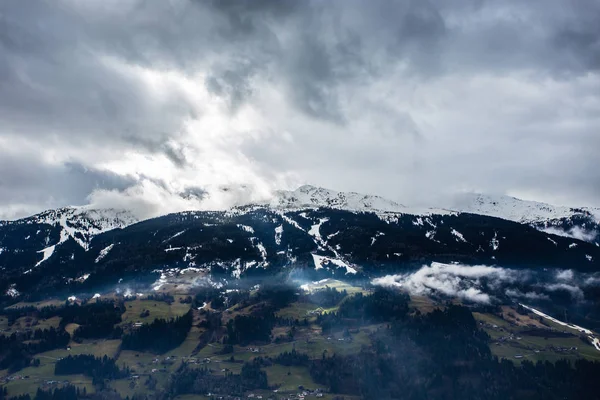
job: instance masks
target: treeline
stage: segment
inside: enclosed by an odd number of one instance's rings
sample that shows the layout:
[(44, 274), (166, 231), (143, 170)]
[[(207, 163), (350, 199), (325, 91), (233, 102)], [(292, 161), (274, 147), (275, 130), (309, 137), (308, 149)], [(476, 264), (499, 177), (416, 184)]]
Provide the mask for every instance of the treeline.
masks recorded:
[(174, 297), (171, 295), (167, 293), (149, 293), (151, 294), (147, 294), (145, 298), (146, 300), (150, 300), (164, 302), (170, 305), (174, 302)]
[(22, 317), (34, 317), (37, 319), (46, 319), (50, 318), (54, 316), (59, 316), (60, 310), (68, 306), (68, 302), (66, 305), (59, 307), (53, 305), (40, 308), (33, 306), (17, 307), (5, 308), (2, 312), (7, 318), (9, 326), (13, 325), (16, 320)]
[(65, 303), (65, 305), (60, 307), (54, 306), (47, 306), (39, 309), (33, 306), (5, 309), (3, 312), (7, 317), (10, 326), (18, 319), (22, 317), (31, 317), (37, 319), (48, 319), (56, 316), (61, 318), (60, 327), (63, 328), (70, 323), (76, 323), (81, 326), (74, 332), (74, 338), (93, 338), (120, 337), (121, 331), (113, 327), (121, 321), (121, 316), (125, 311), (125, 307), (122, 301), (117, 302), (110, 300), (90, 302), (81, 305)]
[(185, 315), (168, 320), (164, 319), (155, 319), (152, 323), (143, 325), (129, 333), (123, 335), (121, 348), (126, 350), (151, 351), (158, 353), (163, 353), (181, 345), (185, 339), (192, 325), (193, 319), (193, 314), (191, 308)]
[(407, 316), (409, 309), (409, 303), (410, 299), (408, 295), (401, 292), (382, 289), (378, 289), (370, 295), (365, 296), (361, 292), (355, 295), (347, 298), (340, 305), (336, 313), (332, 313), (322, 314), (317, 317), (317, 322), (322, 328), (323, 332), (330, 332), (331, 330), (370, 323), (377, 323), (394, 320), (403, 319)]
[(263, 301), (269, 303), (274, 310), (277, 310), (283, 308), (295, 301), (298, 297), (297, 293), (298, 289), (295, 287), (288, 286), (283, 284), (276, 285), (272, 283), (267, 283), (261, 287), (259, 291), (256, 294), (256, 301), (259, 302)]
[(75, 323), (81, 325), (74, 331), (74, 339), (83, 338), (117, 338), (121, 336), (122, 332), (121, 328), (114, 326), (122, 321), (121, 317), (125, 310), (125, 306), (123, 302), (105, 301), (98, 301), (94, 303), (88, 303), (82, 306), (75, 305), (64, 308), (60, 314), (61, 318), (61, 326), (65, 326), (70, 323)]
[(0, 335), (0, 369), (7, 369), (11, 372), (15, 372), (30, 365), (34, 354), (59, 348), (66, 347), (69, 342), (70, 338), (69, 334), (63, 330), (52, 328), (42, 330), (38, 329), (34, 331), (13, 333), (9, 336)]
[(184, 363), (172, 378), (169, 387), (170, 398), (186, 394), (196, 394), (205, 395), (209, 393), (226, 395), (241, 396), (248, 390), (263, 389), (268, 389), (268, 383), (266, 373), (260, 369), (260, 363), (256, 362), (247, 362), (242, 367), (240, 374), (236, 374), (228, 373), (224, 376), (220, 375), (212, 375), (208, 368), (190, 368)]
[(230, 319), (226, 324), (227, 334), (226, 343), (231, 344), (237, 344), (244, 345), (253, 342), (269, 342), (271, 337), (271, 331), (276, 322), (276, 318), (273, 312), (267, 312), (260, 315), (237, 315), (234, 319)]
[(291, 352), (284, 352), (279, 354), (273, 361), (278, 364), (286, 366), (307, 366), (309, 363), (309, 356), (306, 354), (297, 352), (294, 348)]
[(240, 301), (239, 306), (242, 308), (252, 304), (256, 304), (251, 315), (237, 315), (234, 319), (230, 319), (226, 324), (227, 336), (224, 343), (231, 344), (237, 344), (244, 345), (253, 342), (269, 342), (271, 339), (271, 333), (274, 326), (279, 323), (283, 322), (287, 325), (292, 321), (287, 320), (283, 320), (275, 316), (275, 311), (285, 307), (297, 300), (298, 296), (294, 288), (287, 286), (274, 286), (269, 284), (262, 288), (251, 297), (239, 292), (232, 292), (236, 293), (236, 297), (232, 299), (228, 299), (228, 305), (237, 304), (232, 301)]
[(34, 397), (33, 398), (28, 394), (24, 394), (22, 395), (9, 397), (6, 387), (0, 387), (0, 400), (75, 400), (87, 397), (87, 391), (85, 388), (81, 389), (71, 385), (66, 386), (49, 390), (43, 390), (38, 388)]
[(49, 390), (43, 390), (39, 388), (36, 393), (34, 400), (77, 400), (82, 396), (86, 396), (87, 389), (81, 390), (77, 387), (70, 385), (61, 388), (57, 388)]
[(115, 360), (106, 356), (100, 357), (96, 357), (92, 355), (77, 355), (75, 356), (70, 356), (60, 359), (56, 362), (54, 371), (55, 375), (62, 375), (83, 374), (93, 378), (93, 384), (101, 383), (106, 379), (117, 379), (128, 376), (129, 372), (128, 368), (122, 370), (116, 365)]

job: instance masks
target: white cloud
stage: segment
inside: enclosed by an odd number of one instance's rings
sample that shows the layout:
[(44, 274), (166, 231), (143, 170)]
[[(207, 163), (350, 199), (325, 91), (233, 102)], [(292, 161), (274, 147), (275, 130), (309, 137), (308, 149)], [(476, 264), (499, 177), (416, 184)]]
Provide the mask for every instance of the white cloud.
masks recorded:
[(560, 270), (556, 272), (556, 278), (557, 280), (568, 281), (572, 281), (574, 277), (574, 273), (573, 270)]
[(549, 297), (547, 295), (535, 292), (529, 291), (531, 292), (526, 292), (524, 293), (517, 289), (508, 289), (504, 292), (508, 297), (532, 300), (536, 301), (539, 300), (549, 300)]
[(552, 292), (565, 291), (569, 293), (574, 301), (584, 300), (584, 292), (578, 285), (592, 285), (598, 282), (598, 277), (576, 274), (571, 270), (543, 271), (525, 270), (517, 270), (480, 265), (445, 264), (436, 262), (432, 262), (429, 266), (424, 266), (416, 271), (404, 274), (389, 275), (371, 280), (374, 285), (401, 289), (415, 295), (441, 295), (463, 299), (479, 303), (489, 303), (495, 298), (506, 296), (517, 299), (540, 300), (547, 300), (551, 298)]
[(479, 303), (489, 303), (491, 299), (490, 295), (481, 291), (478, 279), (486, 278), (503, 281), (514, 281), (518, 276), (517, 272), (506, 269), (481, 265), (472, 266), (457, 264), (445, 264), (432, 262), (430, 266), (425, 266), (413, 273), (387, 276), (374, 279), (372, 283), (380, 286), (401, 288), (412, 294), (422, 295), (441, 294), (452, 297), (456, 297)]
[(584, 300), (584, 294), (582, 290), (577, 286), (567, 284), (563, 283), (554, 283), (556, 284), (543, 285), (544, 289), (551, 291), (566, 291), (570, 293), (573, 299), (580, 300)]
[(593, 242), (596, 238), (598, 234), (597, 232), (592, 230), (590, 231), (585, 230), (580, 227), (576, 226), (568, 230), (560, 229), (561, 228), (552, 227), (546, 228), (541, 231), (543, 231), (550, 234), (554, 234), (560, 236), (573, 238), (578, 239), (584, 241)]

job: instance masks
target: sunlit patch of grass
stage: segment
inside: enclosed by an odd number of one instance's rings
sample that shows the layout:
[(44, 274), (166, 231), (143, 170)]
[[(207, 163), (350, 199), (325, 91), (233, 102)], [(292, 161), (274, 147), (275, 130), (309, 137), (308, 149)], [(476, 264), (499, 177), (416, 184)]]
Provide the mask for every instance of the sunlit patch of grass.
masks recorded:
[(299, 302), (295, 302), (288, 306), (276, 312), (276, 316), (282, 318), (288, 318), (297, 319), (301, 320), (316, 315), (313, 313), (312, 315), (311, 312), (318, 311), (323, 312), (323, 309), (316, 305), (311, 303)]
[(324, 289), (328, 287), (336, 290), (340, 292), (344, 290), (349, 294), (364, 293), (365, 295), (369, 291), (357, 286), (354, 286), (349, 283), (334, 279), (326, 279), (321, 281), (311, 283), (307, 283), (305, 287), (307, 288), (309, 292)]

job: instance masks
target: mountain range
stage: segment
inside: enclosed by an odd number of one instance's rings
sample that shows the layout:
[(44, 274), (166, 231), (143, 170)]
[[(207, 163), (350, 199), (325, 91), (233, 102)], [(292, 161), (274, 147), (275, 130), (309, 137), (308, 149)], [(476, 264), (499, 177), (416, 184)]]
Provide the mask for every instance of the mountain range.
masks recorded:
[(212, 276), (229, 279), (250, 276), (258, 277), (293, 270), (318, 278), (339, 275), (354, 279), (368, 278), (409, 268), (433, 261), (506, 266), (516, 268), (565, 268), (588, 272), (600, 270), (600, 249), (598, 241), (600, 209), (559, 207), (501, 196), (465, 195), (454, 206), (445, 208), (413, 208), (376, 196), (336, 191), (310, 186), (303, 186), (294, 191), (279, 191), (268, 201), (236, 207), (222, 211), (193, 211), (177, 213), (140, 221), (131, 212), (123, 210), (100, 210), (87, 207), (73, 207), (47, 211), (24, 219), (0, 222), (0, 291), (5, 296), (36, 296), (57, 290), (82, 291), (126, 280), (156, 283), (167, 270), (174, 275), (190, 269)]

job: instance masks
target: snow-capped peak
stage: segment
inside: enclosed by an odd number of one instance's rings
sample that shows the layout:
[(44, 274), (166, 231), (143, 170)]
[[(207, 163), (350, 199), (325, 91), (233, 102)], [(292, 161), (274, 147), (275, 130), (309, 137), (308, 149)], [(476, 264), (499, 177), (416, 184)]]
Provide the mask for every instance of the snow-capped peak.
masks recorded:
[(107, 231), (118, 228), (123, 228), (139, 221), (130, 211), (113, 209), (94, 209), (87, 207), (65, 207), (54, 210), (48, 210), (34, 216), (11, 222), (18, 224), (47, 224), (55, 226), (59, 225), (61, 228), (60, 240), (58, 244), (72, 238), (86, 250), (92, 237)]
[(356, 211), (381, 211), (406, 212), (406, 207), (394, 201), (385, 199), (379, 196), (361, 194), (353, 192), (339, 192), (309, 185), (304, 185), (293, 191), (286, 191), (282, 190), (275, 192), (274, 197), (269, 201), (269, 206), (275, 208), (310, 208), (323, 207), (341, 209)]

